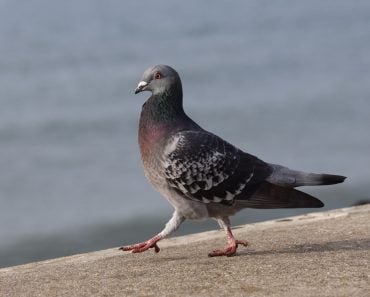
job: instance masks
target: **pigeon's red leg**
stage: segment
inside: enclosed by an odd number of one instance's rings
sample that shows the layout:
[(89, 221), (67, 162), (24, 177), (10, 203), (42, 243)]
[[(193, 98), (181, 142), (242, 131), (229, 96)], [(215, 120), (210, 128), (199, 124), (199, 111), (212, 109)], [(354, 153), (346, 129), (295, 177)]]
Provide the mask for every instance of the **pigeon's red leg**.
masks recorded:
[(138, 243), (133, 245), (120, 247), (119, 250), (126, 251), (130, 251), (133, 253), (138, 253), (143, 252), (151, 248), (154, 248), (154, 250), (157, 254), (160, 250), (160, 249), (157, 244), (157, 242), (163, 238), (162, 236), (158, 234), (152, 238), (144, 242)]
[(228, 244), (226, 248), (225, 249), (215, 250), (207, 255), (210, 257), (223, 256), (231, 256), (235, 255), (237, 249), (239, 244), (240, 245), (247, 246), (249, 242), (240, 240), (236, 240), (233, 235), (230, 227), (230, 223), (228, 218), (223, 218), (218, 220), (219, 224), (224, 228), (227, 234), (227, 240)]
[(168, 222), (163, 230), (158, 234), (152, 238), (144, 242), (143, 242), (128, 246), (123, 246), (119, 248), (119, 250), (126, 251), (130, 251), (133, 253), (140, 253), (145, 251), (151, 248), (154, 248), (154, 250), (157, 254), (160, 250), (160, 249), (157, 244), (158, 241), (164, 238), (173, 232), (178, 229), (178, 228), (185, 219), (184, 217), (180, 215), (177, 211), (175, 211), (172, 217)]

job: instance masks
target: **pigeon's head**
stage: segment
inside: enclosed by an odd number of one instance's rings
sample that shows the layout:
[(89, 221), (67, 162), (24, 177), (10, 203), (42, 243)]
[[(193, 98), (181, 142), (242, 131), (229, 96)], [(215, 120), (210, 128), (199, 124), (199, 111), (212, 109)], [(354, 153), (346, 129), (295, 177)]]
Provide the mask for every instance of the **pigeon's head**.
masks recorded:
[(178, 74), (174, 69), (169, 66), (165, 65), (157, 65), (150, 68), (145, 71), (140, 82), (135, 90), (135, 94), (139, 93), (143, 91), (151, 91), (155, 95), (159, 94), (159, 95), (164, 93), (168, 91), (178, 91), (182, 92), (181, 82), (180, 78)]

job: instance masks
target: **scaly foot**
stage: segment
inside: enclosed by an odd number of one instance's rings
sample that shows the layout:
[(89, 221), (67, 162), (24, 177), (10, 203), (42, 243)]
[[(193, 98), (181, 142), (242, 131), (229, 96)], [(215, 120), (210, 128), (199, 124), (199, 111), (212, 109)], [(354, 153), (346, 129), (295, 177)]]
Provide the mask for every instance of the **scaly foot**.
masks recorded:
[(247, 241), (237, 240), (231, 240), (230, 239), (229, 244), (225, 249), (217, 250), (215, 250), (207, 255), (210, 257), (225, 256), (227, 256), (229, 257), (235, 255), (237, 249), (239, 244), (245, 246), (245, 247), (248, 246), (248, 242)]
[(145, 251), (151, 248), (154, 248), (155, 253), (157, 253), (161, 250), (160, 249), (157, 244), (158, 241), (162, 239), (163, 238), (158, 235), (154, 237), (144, 242), (143, 242), (128, 246), (123, 246), (119, 248), (119, 250), (126, 251), (131, 251), (131, 253), (140, 253)]

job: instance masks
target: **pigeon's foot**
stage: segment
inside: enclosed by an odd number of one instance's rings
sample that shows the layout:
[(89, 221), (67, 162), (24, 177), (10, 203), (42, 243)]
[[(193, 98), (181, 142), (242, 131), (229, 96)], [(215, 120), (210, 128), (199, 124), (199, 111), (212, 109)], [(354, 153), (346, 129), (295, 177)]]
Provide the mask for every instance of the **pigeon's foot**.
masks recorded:
[(236, 251), (238, 247), (238, 245), (248, 246), (248, 242), (246, 241), (240, 240), (236, 240), (231, 230), (230, 223), (228, 217), (218, 218), (218, 222), (221, 227), (225, 229), (226, 232), (228, 245), (225, 249), (215, 250), (207, 255), (210, 257), (225, 256), (231, 257), (230, 256), (236, 255)]
[(248, 246), (248, 242), (247, 241), (237, 240), (233, 239), (235, 240), (229, 240), (229, 244), (228, 245), (225, 249), (215, 250), (207, 255), (210, 257), (225, 256), (229, 257), (235, 255), (238, 245)]
[(157, 235), (152, 238), (144, 242), (143, 242), (128, 246), (123, 246), (119, 248), (119, 250), (126, 251), (131, 251), (131, 253), (140, 253), (145, 251), (151, 248), (154, 248), (155, 253), (157, 253), (161, 250), (160, 249), (157, 244), (158, 241), (162, 239), (162, 237), (158, 235)]

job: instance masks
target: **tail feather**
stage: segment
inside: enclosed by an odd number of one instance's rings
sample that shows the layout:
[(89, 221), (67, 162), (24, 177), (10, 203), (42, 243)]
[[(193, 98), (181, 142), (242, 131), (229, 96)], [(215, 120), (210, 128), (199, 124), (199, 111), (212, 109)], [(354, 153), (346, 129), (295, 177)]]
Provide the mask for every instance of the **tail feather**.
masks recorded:
[(263, 209), (284, 208), (319, 208), (325, 205), (318, 199), (310, 195), (300, 191), (294, 189), (290, 187), (288, 188), (280, 186), (275, 185), (265, 182), (252, 196), (245, 200), (241, 200), (237, 201), (243, 207)]
[(346, 177), (338, 175), (328, 174), (302, 173), (301, 172), (300, 178), (298, 181), (299, 184), (303, 186), (304, 185), (328, 185), (342, 183), (346, 178)]
[(288, 168), (279, 165), (271, 164), (273, 169), (273, 173), (267, 179), (268, 182), (278, 185), (288, 187), (310, 186), (325, 185), (329, 185), (333, 184), (342, 183), (346, 178), (345, 176), (329, 174), (324, 174), (308, 173), (300, 171), (292, 170)]

